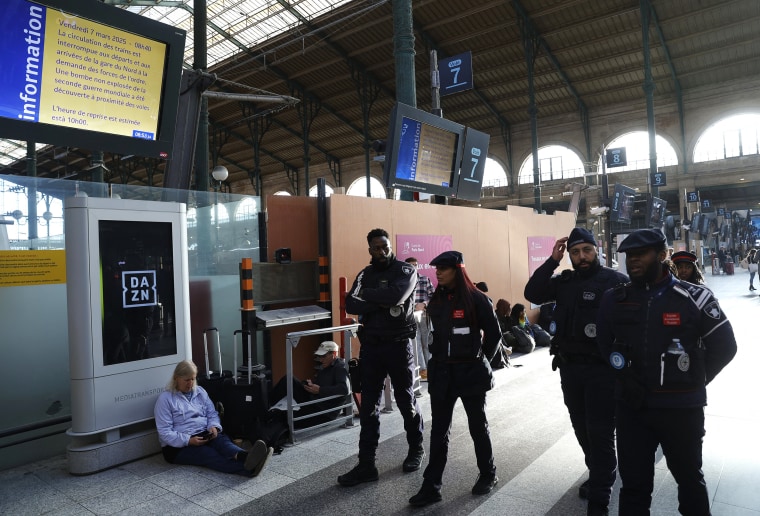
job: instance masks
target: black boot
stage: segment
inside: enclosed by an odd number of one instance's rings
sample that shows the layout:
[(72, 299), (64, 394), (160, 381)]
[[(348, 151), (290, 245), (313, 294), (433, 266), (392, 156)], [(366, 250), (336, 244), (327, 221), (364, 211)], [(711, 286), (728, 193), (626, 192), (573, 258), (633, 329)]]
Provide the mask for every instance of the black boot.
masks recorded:
[(440, 492), (440, 488), (436, 488), (431, 482), (424, 481), (420, 490), (420, 491), (409, 499), (409, 504), (416, 507), (420, 507), (443, 500)]
[(404, 472), (411, 472), (419, 470), (421, 466), (423, 460), (425, 456), (425, 452), (423, 446), (420, 444), (419, 446), (411, 447), (410, 448), (407, 456), (403, 462), (402, 468)]
[(587, 516), (609, 516), (608, 505), (590, 501), (589, 500), (587, 510)]
[(588, 479), (582, 483), (579, 487), (579, 491), (578, 496), (582, 499), (587, 499), (588, 497), (588, 491), (589, 481)]
[(499, 480), (497, 476), (494, 474), (485, 475), (481, 474), (472, 489), (472, 494), (479, 495), (484, 495), (490, 493)]
[(359, 464), (347, 473), (339, 476), (338, 479), (338, 483), (343, 486), (350, 487), (364, 482), (377, 481), (379, 477), (379, 474), (377, 469), (373, 459), (373, 461), (360, 461)]

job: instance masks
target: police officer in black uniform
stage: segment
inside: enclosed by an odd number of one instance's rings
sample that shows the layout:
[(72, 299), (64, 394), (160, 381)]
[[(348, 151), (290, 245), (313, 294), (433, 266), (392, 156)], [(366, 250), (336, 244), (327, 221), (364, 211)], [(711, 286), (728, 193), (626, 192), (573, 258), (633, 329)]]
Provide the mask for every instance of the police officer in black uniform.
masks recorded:
[(619, 467), (622, 484), (619, 508), (619, 516), (649, 516), (653, 487), (655, 453), (660, 445), (669, 469), (678, 485), (679, 513), (691, 516), (710, 516), (709, 500), (702, 470), (702, 442), (704, 435), (704, 407), (706, 403), (706, 386), (736, 354), (736, 343), (731, 324), (708, 288), (677, 279), (663, 263), (667, 256), (666, 238), (659, 229), (644, 229), (630, 233), (617, 250), (626, 253), (626, 265), (631, 282), (604, 293), (597, 323), (597, 339), (601, 353), (616, 372), (616, 421)]
[[(556, 302), (548, 332), (553, 336), (550, 351), (555, 356), (552, 367), (560, 369), (562, 391), (576, 437), (584, 453), (585, 463), (589, 470), (589, 479), (580, 487), (579, 496), (589, 499), (587, 513), (591, 516), (608, 514), (608, 506), (616, 474), (616, 463), (614, 433), (614, 377), (599, 352), (596, 342), (596, 317), (604, 291), (629, 280), (626, 276), (600, 264), (594, 236), (584, 228), (573, 228), (569, 237), (556, 240), (551, 256), (533, 273), (524, 290), (525, 298), (536, 304)], [(563, 259), (565, 250), (569, 253), (573, 270), (564, 270), (560, 275), (552, 275)]]
[(473, 495), (489, 494), (498, 481), (486, 415), (486, 394), (494, 385), (490, 363), (501, 342), (501, 330), (490, 299), (473, 285), (465, 270), (462, 254), (456, 251), (447, 251), (433, 259), (430, 264), (436, 267), (438, 286), (427, 307), (433, 326), (433, 341), (430, 346), (431, 358), (428, 364), (428, 389), (431, 399), (432, 422), (429, 464), (424, 472), (424, 480), (420, 491), (409, 500), (409, 504), (420, 507), (441, 500), (442, 475), (446, 464), (453, 411), (456, 401), (460, 397), (468, 418), (470, 433), (473, 440), (479, 473), (479, 477), (472, 489)]
[(404, 473), (419, 470), (424, 457), (423, 438), (423, 420), (413, 390), (415, 363), (413, 352), (416, 333), (416, 323), (414, 317), (414, 292), (417, 282), (417, 268), (397, 259), (393, 253), (388, 233), (382, 229), (373, 229), (367, 236), (371, 263), (359, 273), (346, 297), (346, 313), (359, 314), (361, 349), (360, 353), (362, 402), (359, 410), (361, 427), (359, 446), (359, 464), (347, 473), (338, 477), (338, 484), (350, 486), (379, 479), (375, 459), (379, 439), (379, 408), (386, 376), (390, 376), (397, 406), (403, 417), (409, 450), (402, 466)]

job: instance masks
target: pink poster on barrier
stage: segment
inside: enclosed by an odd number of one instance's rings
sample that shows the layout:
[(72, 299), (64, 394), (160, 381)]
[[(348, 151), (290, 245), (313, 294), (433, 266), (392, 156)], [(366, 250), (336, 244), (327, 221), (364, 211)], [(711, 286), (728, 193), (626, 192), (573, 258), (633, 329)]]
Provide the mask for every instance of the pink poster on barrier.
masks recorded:
[(418, 273), (428, 276), (431, 280), (434, 286), (437, 285), (435, 273), (435, 268), (430, 266), (429, 262), (442, 252), (452, 250), (452, 235), (404, 235), (400, 234), (396, 236), (396, 245), (395, 252), (398, 259), (403, 261), (410, 257), (416, 258), (418, 262)]
[(556, 241), (556, 237), (544, 236), (534, 236), (527, 239), (528, 246), (529, 266), (529, 276), (531, 276), (538, 267), (543, 264), (552, 253), (553, 247)]

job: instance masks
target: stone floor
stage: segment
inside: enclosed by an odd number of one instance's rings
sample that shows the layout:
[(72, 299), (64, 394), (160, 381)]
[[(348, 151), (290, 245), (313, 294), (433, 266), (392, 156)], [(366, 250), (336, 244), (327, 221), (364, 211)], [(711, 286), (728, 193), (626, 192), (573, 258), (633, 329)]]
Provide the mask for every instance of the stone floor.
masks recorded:
[[(332, 429), (303, 439), (274, 457), (258, 478), (249, 479), (192, 467), (165, 464), (160, 454), (89, 476), (68, 475), (65, 455), (0, 472), (0, 514), (19, 515), (54, 514), (58, 515), (127, 514), (141, 515), (282, 514), (334, 515), (341, 514), (383, 515), (392, 514), (493, 514), (569, 516), (585, 514), (585, 502), (576, 495), (587, 474), (563, 404), (558, 374), (551, 371), (548, 350), (540, 348), (532, 354), (513, 358), (513, 367), (496, 372), (497, 386), (488, 396), (488, 411), (500, 482), (490, 496), (475, 497), (469, 493), (478, 473), (462, 407), (458, 404), (452, 429), (450, 456), (444, 478), (443, 501), (419, 510), (408, 507), (406, 500), (420, 488), (422, 471), (405, 474), (400, 470), (406, 447), (401, 418), (397, 410), (381, 415), (380, 481), (349, 488), (338, 487), (335, 478), (355, 465), (360, 426)], [(748, 273), (740, 268), (734, 276), (707, 276), (707, 280), (733, 324), (739, 344), (737, 357), (709, 387), (704, 450), (705, 470), (714, 516), (760, 516), (760, 443), (756, 436), (760, 431), (760, 376), (754, 367), (760, 363), (760, 341), (757, 330), (760, 319), (760, 297), (748, 289)], [(677, 515), (676, 486), (662, 459), (657, 464), (652, 515)], [(419, 403), (429, 424), (429, 398), (424, 394)], [(618, 488), (616, 484), (611, 514), (616, 514)]]

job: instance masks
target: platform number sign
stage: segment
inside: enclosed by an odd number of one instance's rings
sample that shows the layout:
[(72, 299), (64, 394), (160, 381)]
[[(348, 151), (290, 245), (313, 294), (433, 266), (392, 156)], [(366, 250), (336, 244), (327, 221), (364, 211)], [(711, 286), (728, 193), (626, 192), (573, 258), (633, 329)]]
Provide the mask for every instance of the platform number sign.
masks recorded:
[(720, 216), (725, 216), (725, 209), (723, 208), (718, 208), (717, 211), (717, 215)]
[(688, 203), (689, 202), (699, 202), (699, 198), (698, 193), (697, 191), (690, 191), (692, 192), (687, 192), (686, 198)]
[(480, 200), (482, 184), (490, 139), (490, 135), (468, 127), (465, 134), (461, 167), (457, 187), (457, 198), (476, 201)]
[(666, 176), (666, 172), (656, 172), (650, 174), (650, 182), (651, 186), (657, 186), (655, 187), (663, 186), (667, 186)]
[(611, 149), (606, 149), (606, 166), (610, 168), (626, 166), (627, 164), (626, 153), (626, 148), (615, 148)]
[(473, 87), (472, 58), (471, 52), (465, 52), (465, 53), (443, 59), (439, 59), (438, 64), (440, 83), (440, 95), (443, 96), (474, 88)]
[(148, 270), (146, 271), (124, 271), (122, 274), (122, 282), (123, 304), (124, 309), (131, 308), (149, 306), (155, 306), (158, 301), (156, 282), (156, 270)]
[(706, 199), (701, 201), (701, 208), (704, 209), (709, 209), (711, 206), (710, 200), (709, 200)]

